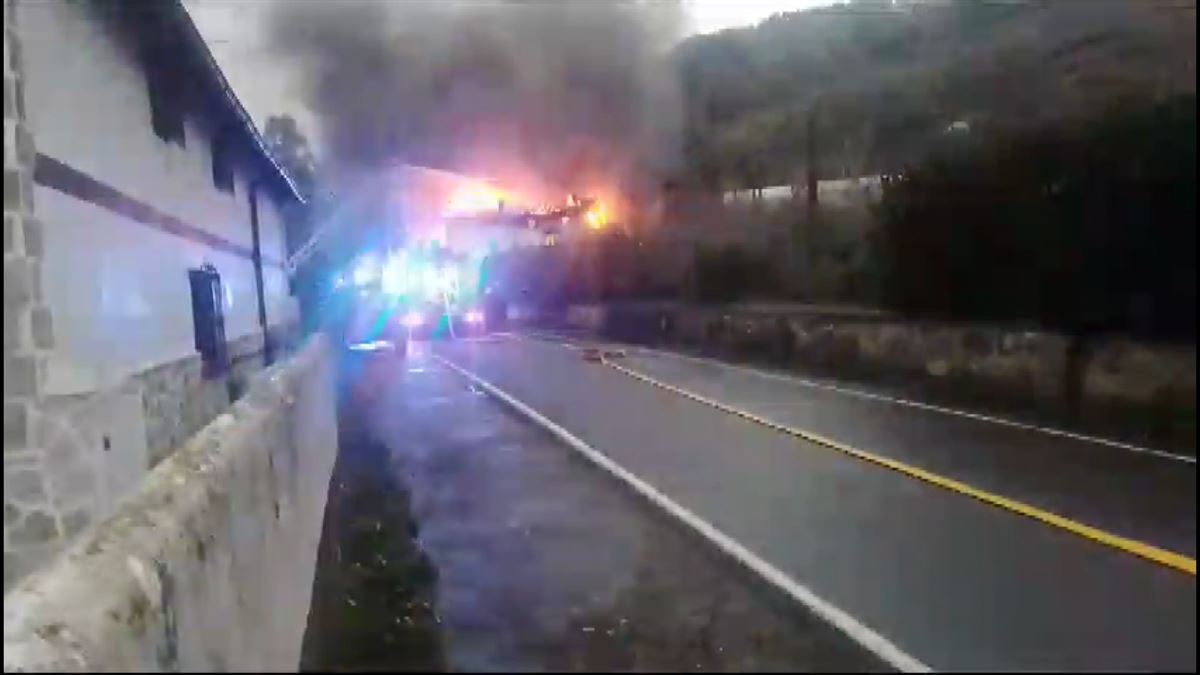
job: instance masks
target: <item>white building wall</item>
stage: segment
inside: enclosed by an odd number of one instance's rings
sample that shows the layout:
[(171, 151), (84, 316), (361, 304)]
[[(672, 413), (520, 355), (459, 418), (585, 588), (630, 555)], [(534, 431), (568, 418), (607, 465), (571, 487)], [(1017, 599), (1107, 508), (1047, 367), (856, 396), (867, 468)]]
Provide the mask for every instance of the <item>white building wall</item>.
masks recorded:
[(287, 246), (285, 236), (285, 217), (275, 199), (266, 191), (259, 191), (260, 248), (264, 259), (263, 273), (264, 293), (267, 315), (269, 324), (287, 323), (298, 319), (299, 308), (296, 299), (289, 294), (289, 288), (286, 274), (280, 266), (271, 262), (283, 262), (287, 256)]
[[(253, 261), (149, 226), (49, 188), (38, 187), (35, 194), (37, 215), (46, 224), (44, 292), (54, 318), (56, 342), (47, 385), (49, 394), (85, 391), (161, 363), (187, 356), (195, 351), (187, 270), (207, 262), (218, 268), (225, 288), (226, 336), (232, 340), (258, 331)], [(252, 248), (247, 171), (236, 167), (234, 194), (217, 190), (212, 181), (210, 136), (205, 121), (192, 114), (185, 118), (186, 147), (162, 141), (152, 130), (146, 78), (131, 49), (117, 40), (89, 15), (88, 3), (47, 0), (22, 3), (20, 28), (27, 76), (25, 92), (29, 121), (39, 152), (71, 166), (162, 212), (248, 250)], [(283, 221), (265, 190), (260, 195), (260, 237), (264, 258), (264, 290), (270, 323), (294, 307), (283, 272), (274, 265), (284, 258)]]
[[(818, 181), (818, 201), (842, 204), (853, 204), (866, 203), (880, 200), (882, 193), (882, 177), (878, 175), (854, 177)], [(805, 186), (778, 185), (761, 188), (757, 196), (750, 189), (727, 191), (722, 194), (724, 204), (750, 204), (756, 202), (771, 204), (803, 199)]]
[(465, 219), (458, 219), (444, 224), (444, 246), (453, 251), (478, 258), (488, 255), (492, 251), (503, 252), (514, 248), (542, 245), (545, 237), (541, 231), (535, 228), (478, 223)]
[(140, 225), (101, 208), (40, 186), (35, 192), (40, 216), (46, 223), (45, 245), (47, 258), (55, 262), (44, 269), (44, 292), (55, 319), (56, 339), (49, 393), (74, 393), (114, 384), (124, 377), (195, 352), (188, 269), (210, 262), (220, 271), (225, 292), (226, 330), (229, 338), (258, 331), (255, 284), (251, 262), (245, 259)]

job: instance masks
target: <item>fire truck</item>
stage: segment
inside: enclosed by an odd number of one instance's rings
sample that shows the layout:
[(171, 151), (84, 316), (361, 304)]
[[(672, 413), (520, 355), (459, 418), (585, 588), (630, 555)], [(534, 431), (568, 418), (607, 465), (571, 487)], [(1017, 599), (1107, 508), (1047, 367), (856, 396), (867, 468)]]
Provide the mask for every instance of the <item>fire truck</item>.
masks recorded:
[(446, 339), (480, 335), (499, 318), (486, 312), (478, 266), (465, 256), (441, 249), (425, 249), (415, 248), (380, 253), (368, 251), (359, 256), (346, 271), (334, 277), (332, 294), (339, 319), (334, 322), (340, 328), (343, 344), (352, 349), (402, 348), (411, 340)]
[[(503, 327), (507, 320), (506, 290), (489, 287), (485, 262), (493, 253), (515, 247), (545, 244), (547, 239), (562, 236), (560, 230), (574, 222), (585, 231), (602, 230), (607, 224), (607, 214), (597, 200), (570, 196), (565, 207), (505, 212), (503, 196), (490, 186), (469, 182), (449, 199), (450, 206), (440, 219), (440, 235), (410, 241), (398, 248), (384, 244), (363, 251), (342, 271), (334, 273), (322, 297), (322, 322), (336, 329), (344, 346), (361, 349), (392, 349), (405, 346), (411, 339), (448, 339), (476, 335)], [(284, 263), (289, 276), (327, 243), (333, 224), (346, 219), (331, 218)], [(351, 201), (358, 204), (381, 202), (379, 190), (362, 190), (366, 197)]]

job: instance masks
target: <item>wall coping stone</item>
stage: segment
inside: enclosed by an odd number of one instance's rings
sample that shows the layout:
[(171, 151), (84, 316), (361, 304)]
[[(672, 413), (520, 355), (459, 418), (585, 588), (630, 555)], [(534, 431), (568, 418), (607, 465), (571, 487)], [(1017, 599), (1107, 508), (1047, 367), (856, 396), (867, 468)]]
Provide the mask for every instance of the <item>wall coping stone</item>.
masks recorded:
[(254, 375), (246, 395), (148, 473), (138, 490), (124, 499), (110, 518), (85, 530), (70, 547), (48, 564), (30, 574), (4, 595), (4, 671), (75, 671), (132, 667), (154, 660), (129, 624), (163, 611), (161, 599), (165, 590), (159, 565), (185, 534), (189, 515), (203, 512), (219, 495), (227, 493), (230, 468), (237, 465), (237, 455), (262, 449), (253, 436), (264, 419), (293, 403), (300, 381), (329, 357), (325, 339), (317, 335), (292, 357)]

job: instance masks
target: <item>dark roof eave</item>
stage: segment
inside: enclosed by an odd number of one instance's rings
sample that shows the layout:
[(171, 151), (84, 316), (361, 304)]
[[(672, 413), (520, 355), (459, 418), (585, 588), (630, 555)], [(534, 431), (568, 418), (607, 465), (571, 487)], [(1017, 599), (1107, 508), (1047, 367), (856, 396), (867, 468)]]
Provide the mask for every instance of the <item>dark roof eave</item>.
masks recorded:
[(171, 3), (188, 39), (192, 42), (192, 45), (203, 58), (205, 64), (221, 89), (228, 103), (257, 147), (260, 154), (269, 163), (295, 200), (302, 204), (307, 202), (290, 176), (277, 162), (251, 118), (230, 86), (202, 36), (184, 7), (181, 0), (172, 0)]

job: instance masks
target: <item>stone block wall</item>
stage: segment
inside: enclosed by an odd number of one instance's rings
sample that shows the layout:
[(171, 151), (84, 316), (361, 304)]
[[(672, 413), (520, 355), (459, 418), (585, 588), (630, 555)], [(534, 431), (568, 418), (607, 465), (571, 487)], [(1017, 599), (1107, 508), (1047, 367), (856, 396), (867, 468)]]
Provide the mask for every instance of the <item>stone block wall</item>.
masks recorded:
[[(141, 388), (150, 466), (157, 464), (240, 397), (245, 390), (251, 377), (264, 367), (264, 340), (261, 334), (253, 333), (231, 341), (228, 346), (229, 368), (223, 376), (206, 378), (199, 353), (145, 371), (135, 377)], [(295, 340), (286, 339), (291, 327), (279, 326), (270, 330), (282, 337), (276, 340), (275, 357), (282, 358), (295, 347)]]
[[(262, 335), (254, 334), (230, 342), (230, 371), (218, 377), (206, 377), (198, 353), (139, 373), (113, 388), (84, 395), (42, 397), (25, 403), (21, 408), (28, 428), (29, 450), (6, 452), (5, 486), (5, 590), (67, 545), (85, 526), (112, 513), (120, 499), (133, 492), (149, 470), (161, 463), (244, 394), (253, 376), (264, 368)], [(277, 349), (277, 359), (285, 356), (287, 351)]]
[(325, 501), (337, 446), (332, 355), (324, 339), (315, 338), (293, 357), (253, 376), (244, 397), (152, 470), (110, 518), (85, 529), (76, 542), (50, 564), (33, 572), (5, 595), (5, 671), (131, 671), (277, 671), (297, 669), (310, 598)]
[(597, 305), (570, 305), (566, 311), (566, 323), (573, 327), (594, 331), (601, 331), (605, 326), (606, 313), (603, 306)]
[[(27, 567), (29, 558), (43, 558), (57, 548), (56, 540), (78, 525), (78, 519), (58, 511), (53, 501), (56, 490), (71, 486), (51, 485), (44, 470), (47, 455), (34, 436), (39, 417), (37, 407), (45, 380), (48, 351), (54, 346), (54, 326), (42, 295), (43, 226), (34, 216), (33, 177), (36, 149), (27, 125), (24, 93), (25, 79), (17, 31), (18, 7), (15, 0), (4, 0), (3, 86), (4, 116), (4, 398), (5, 574)], [(25, 558), (9, 555), (15, 546), (27, 551)]]
[(229, 370), (226, 376), (228, 383), (229, 396), (231, 400), (236, 400), (245, 389), (249, 377), (265, 365), (264, 336), (256, 333), (234, 341), (230, 344), (228, 349), (230, 361)]
[(202, 370), (202, 362), (199, 354), (193, 354), (183, 359), (161, 365), (143, 372), (136, 377), (141, 387), (141, 395), (146, 431), (146, 443), (150, 466), (156, 465), (197, 431), (228, 407), (230, 400), (225, 378), (204, 378)]
[[(89, 396), (49, 397), (29, 407), (30, 437), (37, 450), (37, 462), (15, 469), (6, 468), (6, 485), (18, 488), (14, 493), (6, 489), (5, 589), (49, 558), (85, 527), (111, 510), (120, 497), (131, 492), (146, 470), (144, 428), (141, 424), (140, 393), (134, 387), (125, 387)], [(53, 520), (57, 527), (47, 526)]]

